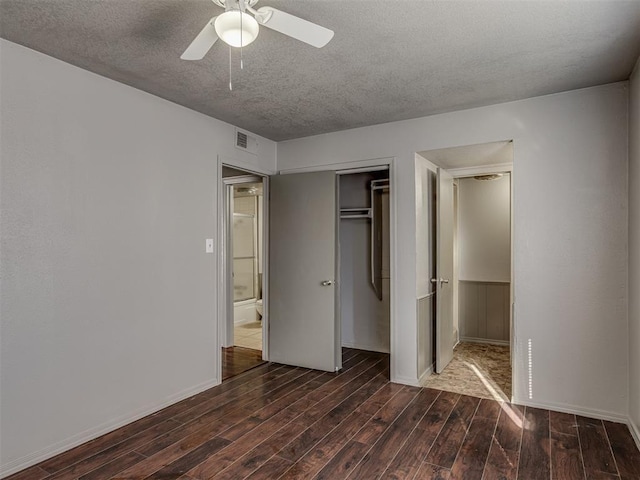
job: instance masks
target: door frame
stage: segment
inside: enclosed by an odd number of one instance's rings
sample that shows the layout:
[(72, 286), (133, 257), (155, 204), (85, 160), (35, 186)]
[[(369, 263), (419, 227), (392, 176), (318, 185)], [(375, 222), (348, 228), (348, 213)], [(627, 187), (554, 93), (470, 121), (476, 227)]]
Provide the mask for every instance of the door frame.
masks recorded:
[[(263, 280), (262, 289), (263, 305), (262, 328), (262, 358), (267, 362), (269, 358), (268, 345), (269, 312), (268, 305), (269, 232), (269, 177), (273, 172), (234, 158), (218, 156), (217, 163), (217, 175), (215, 199), (216, 203), (217, 221), (216, 229), (218, 245), (216, 249), (217, 255), (216, 282), (215, 296), (217, 308), (217, 316), (215, 320), (218, 352), (215, 357), (218, 359), (217, 374), (220, 384), (222, 380), (222, 354), (221, 350), (228, 341), (228, 320), (233, 311), (233, 301), (232, 292), (229, 288), (232, 271), (230, 261), (231, 247), (227, 236), (232, 220), (231, 210), (229, 208), (229, 185), (240, 183), (246, 183), (248, 179), (260, 177), (263, 187), (262, 218), (262, 241), (263, 253), (262, 258)], [(246, 172), (248, 176), (234, 177), (241, 181), (233, 181), (231, 176), (226, 181), (222, 176), (223, 165)]]
[[(279, 171), (282, 175), (288, 174), (327, 171), (335, 171), (337, 176), (344, 174), (379, 170), (383, 168), (389, 170), (389, 180), (390, 192), (389, 196), (390, 254), (390, 354), (390, 382), (406, 383), (406, 379), (402, 378), (396, 374), (395, 365), (397, 352), (396, 343), (397, 296), (398, 281), (397, 276), (397, 198), (398, 193), (396, 188), (397, 180), (395, 156), (362, 160), (331, 163), (314, 166), (296, 168)], [(339, 305), (337, 305), (336, 319), (337, 323), (337, 331), (341, 332), (342, 325), (339, 313)], [(339, 271), (339, 262), (336, 274), (338, 287), (340, 286)], [(339, 248), (336, 252), (337, 262), (339, 259)], [(339, 221), (339, 210), (336, 215)]]
[[(224, 222), (223, 231), (224, 259), (223, 263), (224, 275), (224, 281), (223, 285), (224, 291), (225, 315), (222, 327), (223, 332), (221, 337), (223, 341), (223, 347), (233, 346), (232, 327), (234, 323), (234, 305), (232, 289), (228, 288), (233, 282), (233, 270), (230, 266), (229, 258), (230, 260), (233, 256), (232, 248), (233, 244), (233, 215), (234, 207), (233, 186), (249, 183), (263, 182), (263, 178), (258, 175), (244, 175), (246, 176), (231, 177), (222, 179), (224, 187), (223, 198), (223, 208)], [(263, 263), (263, 255), (260, 259), (260, 263)], [(263, 211), (259, 213), (263, 216)]]

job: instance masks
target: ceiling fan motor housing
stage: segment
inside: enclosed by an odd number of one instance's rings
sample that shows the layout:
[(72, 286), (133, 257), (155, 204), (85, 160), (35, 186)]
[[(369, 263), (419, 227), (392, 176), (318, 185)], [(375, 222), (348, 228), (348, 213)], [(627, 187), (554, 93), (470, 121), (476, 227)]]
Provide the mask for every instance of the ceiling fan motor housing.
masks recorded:
[(232, 47), (243, 47), (254, 41), (258, 35), (260, 25), (264, 26), (317, 48), (323, 48), (333, 37), (335, 33), (331, 30), (311, 22), (271, 7), (262, 7), (255, 11), (253, 7), (259, 0), (211, 0), (217, 5), (225, 9), (225, 12), (210, 20), (183, 53), (180, 58), (184, 60), (201, 60), (219, 38)]

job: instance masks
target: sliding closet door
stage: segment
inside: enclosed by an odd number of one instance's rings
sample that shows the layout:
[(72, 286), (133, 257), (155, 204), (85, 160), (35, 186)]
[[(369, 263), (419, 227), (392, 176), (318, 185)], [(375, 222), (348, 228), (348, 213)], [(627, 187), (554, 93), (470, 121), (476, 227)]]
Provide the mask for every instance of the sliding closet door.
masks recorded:
[(269, 323), (270, 361), (332, 372), (339, 366), (336, 362), (337, 352), (336, 298), (338, 289), (336, 283), (336, 250), (337, 241), (336, 216), (337, 208), (335, 172), (324, 172), (272, 176), (270, 182)]

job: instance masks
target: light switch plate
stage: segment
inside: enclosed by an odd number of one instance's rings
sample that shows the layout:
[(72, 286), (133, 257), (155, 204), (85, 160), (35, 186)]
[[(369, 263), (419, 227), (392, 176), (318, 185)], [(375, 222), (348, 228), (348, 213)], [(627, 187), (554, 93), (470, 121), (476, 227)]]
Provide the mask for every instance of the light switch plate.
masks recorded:
[(206, 253), (213, 253), (213, 239), (206, 239), (206, 245), (205, 249)]

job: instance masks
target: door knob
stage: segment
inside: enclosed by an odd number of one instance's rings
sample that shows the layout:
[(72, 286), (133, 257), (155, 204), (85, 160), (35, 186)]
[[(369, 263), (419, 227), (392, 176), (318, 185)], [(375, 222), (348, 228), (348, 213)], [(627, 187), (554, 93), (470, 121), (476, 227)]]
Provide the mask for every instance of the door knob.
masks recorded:
[(430, 279), (431, 283), (436, 284), (437, 284), (439, 281), (442, 288), (443, 284), (447, 284), (449, 283), (449, 279), (445, 279), (441, 277), (440, 279), (434, 278)]
[(324, 280), (326, 281), (322, 281), (321, 284), (323, 286), (330, 286), (334, 284), (335, 283), (331, 280)]

